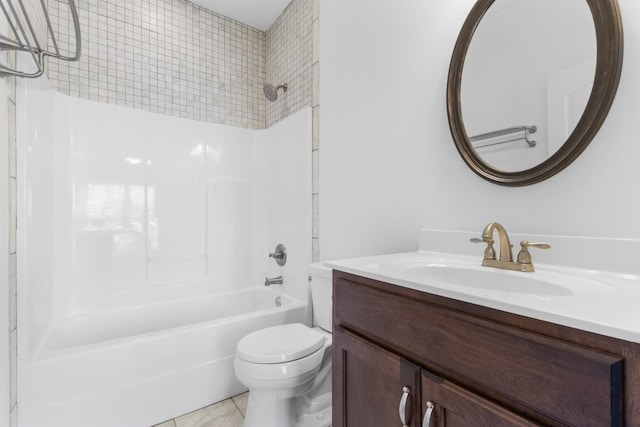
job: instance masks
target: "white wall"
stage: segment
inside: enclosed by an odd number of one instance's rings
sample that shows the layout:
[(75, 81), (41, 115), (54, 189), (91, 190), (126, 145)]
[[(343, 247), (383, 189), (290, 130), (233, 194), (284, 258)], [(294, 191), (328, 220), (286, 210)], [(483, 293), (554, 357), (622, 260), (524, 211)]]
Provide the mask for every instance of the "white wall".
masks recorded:
[(323, 107), (320, 131), (322, 135), (320, 221), (321, 258), (326, 259), (413, 250), (417, 248), (417, 230), (423, 227), (480, 231), (491, 220), (501, 221), (511, 232), (609, 237), (640, 238), (640, 201), (636, 187), (640, 185), (640, 144), (636, 143), (636, 125), (640, 112), (640, 82), (636, 77), (640, 72), (640, 4), (634, 0), (619, 0), (625, 31), (624, 65), (617, 96), (606, 122), (585, 152), (567, 169), (545, 182), (522, 188), (509, 188), (492, 184), (476, 176), (465, 164), (456, 151), (449, 131), (446, 110), (446, 80), (450, 57), (459, 29), (475, 1), (353, 0), (347, 2), (321, 2), (320, 48), (322, 53), (320, 97)]

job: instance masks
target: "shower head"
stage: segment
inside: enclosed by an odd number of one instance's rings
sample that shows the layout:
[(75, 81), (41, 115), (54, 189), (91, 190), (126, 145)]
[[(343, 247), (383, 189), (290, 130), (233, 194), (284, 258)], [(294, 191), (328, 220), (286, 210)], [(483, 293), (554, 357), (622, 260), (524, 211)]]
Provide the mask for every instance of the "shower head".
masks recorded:
[(268, 100), (272, 102), (276, 101), (278, 96), (277, 93), (278, 89), (283, 89), (283, 93), (287, 91), (287, 84), (285, 83), (276, 87), (273, 85), (269, 83), (265, 83), (263, 86), (263, 91), (265, 96)]

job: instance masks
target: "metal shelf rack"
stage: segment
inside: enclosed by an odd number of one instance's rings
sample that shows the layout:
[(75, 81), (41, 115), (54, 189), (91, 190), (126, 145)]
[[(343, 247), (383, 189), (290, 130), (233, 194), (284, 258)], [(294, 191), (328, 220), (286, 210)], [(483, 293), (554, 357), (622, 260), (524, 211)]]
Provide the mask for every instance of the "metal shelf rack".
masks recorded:
[[(64, 0), (68, 5), (73, 22), (75, 37), (72, 49), (68, 52), (60, 48), (59, 43), (52, 25), (48, 9), (45, 0), (35, 0), (31, 0), (27, 6), (24, 0), (0, 0), (0, 8), (7, 22), (8, 34), (0, 34), (0, 50), (10, 50), (27, 53), (33, 60), (36, 70), (22, 71), (0, 64), (0, 77), (13, 76), (28, 78), (35, 78), (40, 76), (44, 73), (46, 57), (69, 61), (76, 61), (80, 58), (82, 41), (81, 37), (78, 11), (75, 0)], [(46, 30), (47, 39), (39, 41), (37, 31), (36, 22), (46, 23)], [(42, 16), (34, 16), (39, 13)]]

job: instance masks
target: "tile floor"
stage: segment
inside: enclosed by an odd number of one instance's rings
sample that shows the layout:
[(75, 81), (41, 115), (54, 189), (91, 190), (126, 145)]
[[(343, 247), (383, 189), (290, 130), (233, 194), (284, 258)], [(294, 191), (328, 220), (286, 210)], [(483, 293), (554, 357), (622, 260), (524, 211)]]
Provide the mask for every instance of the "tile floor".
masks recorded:
[(244, 417), (246, 410), (248, 397), (248, 393), (242, 394), (195, 411), (157, 425), (152, 427), (242, 427), (244, 423)]

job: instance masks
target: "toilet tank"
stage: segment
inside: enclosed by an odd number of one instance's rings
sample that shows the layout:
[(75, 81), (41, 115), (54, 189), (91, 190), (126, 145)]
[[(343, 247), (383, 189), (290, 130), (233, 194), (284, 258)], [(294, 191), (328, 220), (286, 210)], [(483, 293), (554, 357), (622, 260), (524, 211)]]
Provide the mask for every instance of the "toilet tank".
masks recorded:
[(321, 263), (314, 263), (309, 265), (309, 273), (311, 289), (313, 313), (313, 324), (328, 332), (332, 332), (332, 270)]

